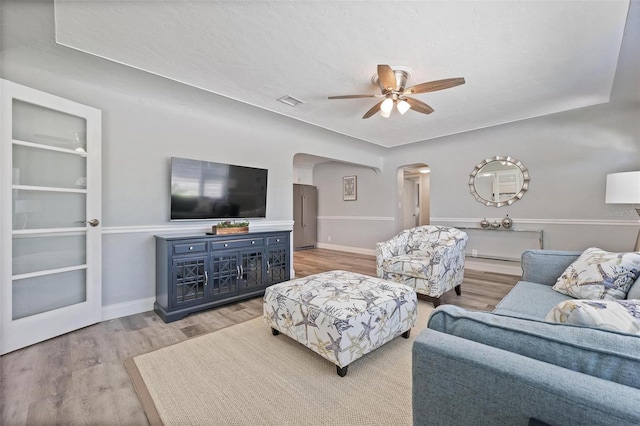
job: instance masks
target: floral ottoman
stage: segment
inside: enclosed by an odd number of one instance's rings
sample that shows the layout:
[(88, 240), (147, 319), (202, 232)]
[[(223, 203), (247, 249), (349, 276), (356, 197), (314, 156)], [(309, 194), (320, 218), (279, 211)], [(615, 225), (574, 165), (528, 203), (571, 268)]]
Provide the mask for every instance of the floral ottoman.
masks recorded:
[(349, 364), (399, 335), (408, 338), (417, 317), (417, 298), (414, 289), (409, 286), (355, 273), (337, 270), (296, 279), (270, 286), (265, 291), (263, 308), (265, 321), (272, 329), (272, 334), (277, 335), (282, 332), (337, 365), (337, 374), (342, 377), (346, 375)]

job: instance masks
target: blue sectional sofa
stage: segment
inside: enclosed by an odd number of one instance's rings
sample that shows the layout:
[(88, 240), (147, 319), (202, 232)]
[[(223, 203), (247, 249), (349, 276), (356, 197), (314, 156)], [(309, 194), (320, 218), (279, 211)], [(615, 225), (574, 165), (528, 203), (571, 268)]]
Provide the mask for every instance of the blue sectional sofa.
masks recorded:
[[(523, 277), (492, 312), (475, 312), (451, 305), (441, 305), (430, 316), (428, 327), (417, 336), (413, 348), (413, 425), (640, 425), (640, 336), (581, 326), (544, 322), (545, 315), (558, 303), (571, 298), (552, 290), (556, 280), (581, 252), (531, 250), (522, 254)], [(630, 290), (628, 298), (639, 298), (640, 278)]]

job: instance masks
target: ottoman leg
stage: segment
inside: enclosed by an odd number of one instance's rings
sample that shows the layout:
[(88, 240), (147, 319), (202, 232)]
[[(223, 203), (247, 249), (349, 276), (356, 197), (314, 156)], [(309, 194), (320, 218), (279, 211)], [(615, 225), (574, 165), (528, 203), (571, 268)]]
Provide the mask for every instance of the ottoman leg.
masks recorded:
[(341, 377), (342, 377), (346, 376), (347, 372), (348, 366), (342, 367), (336, 366), (337, 372), (337, 374)]
[(274, 328), (271, 328), (272, 334), (274, 336), (276, 336), (280, 334), (280, 332)]
[(461, 284), (459, 285), (454, 288), (457, 295), (460, 296), (461, 294)]
[(406, 331), (402, 334), (403, 339), (404, 337), (405, 339), (410, 337), (411, 330), (410, 329)]

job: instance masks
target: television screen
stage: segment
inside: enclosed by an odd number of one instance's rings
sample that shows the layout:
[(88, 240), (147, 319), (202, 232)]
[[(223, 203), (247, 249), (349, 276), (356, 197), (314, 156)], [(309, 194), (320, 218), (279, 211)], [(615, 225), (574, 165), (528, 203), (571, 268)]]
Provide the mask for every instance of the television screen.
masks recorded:
[(171, 220), (225, 219), (234, 218), (262, 218), (266, 216), (267, 174), (269, 170), (226, 164), (171, 157)]

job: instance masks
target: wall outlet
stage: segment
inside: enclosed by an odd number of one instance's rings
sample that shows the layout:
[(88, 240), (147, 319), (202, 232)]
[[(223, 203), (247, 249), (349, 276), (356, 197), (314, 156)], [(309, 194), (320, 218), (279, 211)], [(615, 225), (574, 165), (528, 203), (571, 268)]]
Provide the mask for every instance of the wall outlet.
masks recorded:
[(332, 237), (331, 236), (327, 236), (327, 241), (331, 242), (332, 241)]
[(471, 252), (472, 257), (477, 257), (478, 253), (477, 249), (472, 249)]

